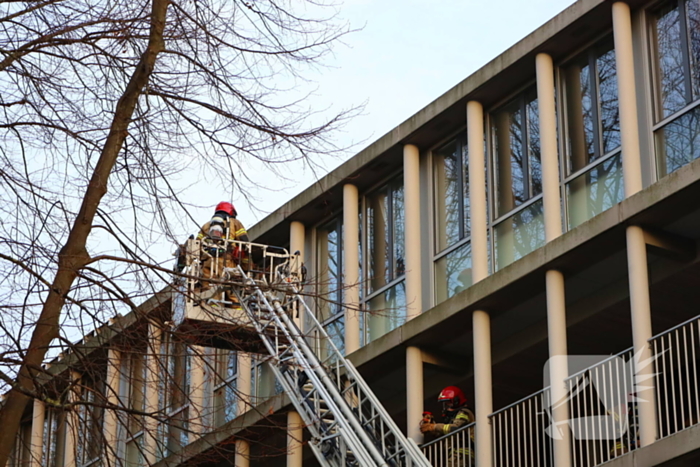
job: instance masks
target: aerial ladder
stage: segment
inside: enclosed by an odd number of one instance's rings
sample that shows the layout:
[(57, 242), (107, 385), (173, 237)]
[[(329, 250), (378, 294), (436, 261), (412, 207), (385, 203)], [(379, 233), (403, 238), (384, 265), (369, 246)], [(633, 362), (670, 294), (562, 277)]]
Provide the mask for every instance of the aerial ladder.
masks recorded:
[[(269, 364), (311, 434), (310, 447), (321, 465), (331, 467), (375, 466), (398, 467), (429, 467), (430, 463), (415, 443), (401, 432), (351, 362), (344, 357), (301, 295), (304, 274), (299, 253), (291, 254), (285, 249), (255, 243), (206, 239), (187, 240), (185, 269), (186, 285), (182, 287), (179, 304), (174, 307), (174, 320), (182, 334), (190, 336), (196, 345), (267, 354)], [(209, 280), (202, 277), (203, 265), (206, 270)]]

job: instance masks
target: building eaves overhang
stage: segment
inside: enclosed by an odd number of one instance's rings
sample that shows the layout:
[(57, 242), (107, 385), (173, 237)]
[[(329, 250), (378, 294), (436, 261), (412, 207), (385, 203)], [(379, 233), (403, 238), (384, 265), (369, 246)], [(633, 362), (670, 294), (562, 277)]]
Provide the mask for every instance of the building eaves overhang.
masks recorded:
[[(401, 166), (402, 146), (410, 143), (422, 148), (429, 147), (466, 125), (466, 103), (470, 100), (480, 101), (487, 110), (521, 87), (535, 80), (535, 55), (542, 52), (550, 54), (556, 61), (564, 60), (612, 28), (611, 2), (607, 0), (579, 0), (409, 118), (249, 229), (250, 236), (258, 241), (275, 243), (286, 237), (288, 222), (297, 220), (311, 226), (342, 207), (342, 186), (346, 183), (356, 184), (360, 189), (367, 188)], [(630, 6), (635, 7), (645, 3), (637, 0), (629, 0)]]

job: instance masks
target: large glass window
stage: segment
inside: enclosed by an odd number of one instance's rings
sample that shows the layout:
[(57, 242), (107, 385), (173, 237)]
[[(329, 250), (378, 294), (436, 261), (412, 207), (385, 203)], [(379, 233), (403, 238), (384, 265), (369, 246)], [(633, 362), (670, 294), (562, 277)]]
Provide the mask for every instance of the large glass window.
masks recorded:
[(523, 93), (500, 109), (491, 114), (491, 143), (493, 158), (495, 189), (495, 206), (494, 237), (496, 257), (496, 267), (500, 269), (544, 244), (544, 230), (542, 214), (542, 178), (539, 131), (538, 104), (535, 88)]
[(397, 296), (404, 295), (399, 290), (399, 285), (403, 287), (402, 281), (405, 275), (404, 200), (403, 178), (399, 176), (367, 197), (365, 201), (365, 239), (367, 264), (364, 269), (367, 273), (365, 284), (366, 289), (363, 295), (368, 313), (363, 314), (365, 321), (365, 343), (377, 338), (402, 324), (405, 320), (405, 297), (402, 302)]
[[(343, 282), (342, 275), (344, 258), (342, 245), (343, 239), (343, 230), (342, 217), (338, 217), (316, 228), (317, 244), (317, 279), (318, 287), (317, 302), (318, 318), (331, 338), (334, 344), (340, 351), (344, 353), (344, 320), (342, 302), (343, 304)], [(323, 357), (328, 353), (329, 349), (317, 349)]]
[(236, 417), (238, 405), (237, 388), (237, 355), (235, 352), (226, 350), (218, 350), (216, 354), (214, 390), (214, 423), (215, 427), (219, 427)]
[(468, 156), (466, 135), (461, 135), (433, 153), (434, 183), (436, 249), (435, 266), (435, 300), (439, 303), (472, 285), (471, 270), (470, 223), (468, 165)]
[(622, 200), (624, 196), (620, 149), (621, 144), (616, 65), (616, 60), (612, 40), (607, 40), (583, 54), (567, 65), (564, 71), (564, 100), (566, 111), (566, 197), (569, 229), (575, 227), (594, 216), (608, 209)]
[(656, 99), (656, 124), (655, 128), (657, 163), (660, 178), (676, 170), (700, 156), (700, 111), (697, 107), (700, 95), (700, 3), (696, 0), (674, 0), (665, 3), (653, 13), (651, 26), (654, 40), (655, 91)]

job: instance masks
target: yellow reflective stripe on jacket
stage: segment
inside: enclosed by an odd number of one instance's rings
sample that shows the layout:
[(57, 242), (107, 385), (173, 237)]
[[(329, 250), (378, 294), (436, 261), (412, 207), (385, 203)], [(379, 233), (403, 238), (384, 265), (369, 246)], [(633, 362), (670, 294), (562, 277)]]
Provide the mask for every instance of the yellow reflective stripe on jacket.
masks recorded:
[(245, 228), (242, 228), (235, 232), (235, 237), (239, 237), (247, 234), (247, 230), (246, 232)]
[(447, 424), (447, 423), (443, 425), (443, 433), (445, 434), (449, 433), (450, 429), (450, 424)]
[(459, 412), (455, 418), (455, 420), (461, 419), (462, 420), (466, 420), (467, 422), (471, 422), (470, 418), (467, 414), (463, 412)]

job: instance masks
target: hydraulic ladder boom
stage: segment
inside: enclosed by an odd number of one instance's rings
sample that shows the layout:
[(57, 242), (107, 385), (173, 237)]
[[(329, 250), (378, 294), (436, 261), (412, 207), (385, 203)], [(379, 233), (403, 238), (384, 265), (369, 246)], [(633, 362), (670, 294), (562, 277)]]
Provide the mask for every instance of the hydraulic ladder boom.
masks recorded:
[[(234, 267), (222, 268), (221, 274), (223, 279), (218, 289), (234, 295), (270, 356), (270, 365), (311, 434), (311, 448), (322, 466), (337, 467), (359, 466), (426, 467), (430, 464), (413, 440), (407, 439), (384, 409), (354, 366), (344, 357), (319, 321), (300, 295), (301, 280), (297, 256), (282, 250), (249, 243), (232, 242), (248, 258), (257, 257), (265, 266), (262, 271), (245, 270), (240, 261)], [(296, 323), (304, 323), (304, 333)]]

